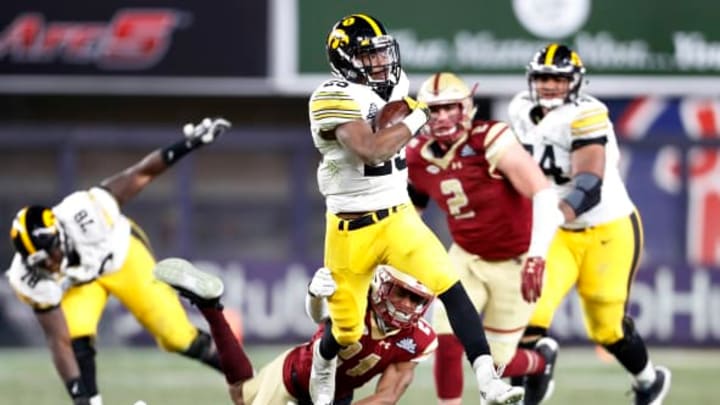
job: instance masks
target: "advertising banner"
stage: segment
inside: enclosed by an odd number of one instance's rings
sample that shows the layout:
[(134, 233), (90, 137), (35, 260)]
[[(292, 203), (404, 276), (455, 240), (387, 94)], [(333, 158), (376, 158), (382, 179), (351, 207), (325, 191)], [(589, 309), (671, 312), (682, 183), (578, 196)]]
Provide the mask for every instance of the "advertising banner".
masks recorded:
[[(676, 263), (687, 263), (704, 266), (720, 266), (720, 151), (718, 147), (720, 139), (720, 100), (713, 98), (693, 98), (675, 99), (641, 98), (630, 101), (609, 103), (610, 114), (614, 117), (618, 132), (625, 143), (623, 158), (627, 184), (644, 218), (648, 259)], [(679, 240), (676, 235), (671, 234), (676, 231), (685, 236)]]
[[(523, 85), (524, 68), (536, 51), (549, 42), (564, 42), (578, 51), (592, 77), (591, 83), (597, 94), (604, 95), (671, 94), (694, 93), (711, 94), (720, 90), (720, 28), (716, 23), (715, 3), (711, 0), (641, 2), (585, 0), (518, 0), (480, 3), (470, 0), (461, 0), (445, 4), (430, 0), (419, 0), (411, 3), (370, 0), (361, 4), (323, 0), (317, 1), (277, 0), (283, 3), (296, 4), (298, 17), (296, 30), (286, 30), (273, 26), (279, 33), (298, 34), (297, 74), (302, 78), (316, 78), (328, 71), (323, 43), (331, 26), (344, 15), (361, 12), (377, 17), (399, 41), (404, 68), (413, 76), (447, 70), (471, 77), (482, 83), (479, 94), (508, 94)], [(303, 82), (296, 82), (296, 88), (300, 88)], [(289, 36), (281, 41), (294, 39)]]
[(3, 2), (0, 6), (0, 91), (21, 91), (114, 93), (123, 91), (144, 93), (204, 92), (213, 93), (216, 81), (229, 78), (244, 79), (248, 86), (264, 81), (267, 74), (267, 4), (263, 2), (205, 2), (197, 0), (136, 2), (108, 1), (88, 3), (83, 1), (71, 0), (60, 3), (46, 0), (29, 0), (20, 2)]
[[(225, 281), (224, 303), (228, 320), (240, 327), (244, 341), (251, 343), (284, 343), (299, 342), (311, 336), (316, 327), (304, 312), (304, 298), (310, 277), (320, 263), (255, 263), (196, 261), (196, 266), (218, 275)], [(647, 263), (640, 268), (632, 291), (630, 309), (643, 336), (650, 344), (693, 346), (716, 346), (720, 344), (720, 313), (716, 310), (720, 304), (720, 269)], [(7, 283), (1, 283), (0, 288), (0, 314), (4, 327), (0, 345), (42, 345), (44, 341), (29, 307), (19, 301), (9, 290)], [(124, 344), (152, 344), (152, 338), (116, 300), (110, 300), (101, 324), (100, 339), (103, 345)], [(581, 311), (576, 294), (572, 291), (557, 312), (553, 321), (552, 334), (563, 342), (586, 342)], [(194, 323), (204, 327), (204, 321), (194, 308), (187, 307)]]

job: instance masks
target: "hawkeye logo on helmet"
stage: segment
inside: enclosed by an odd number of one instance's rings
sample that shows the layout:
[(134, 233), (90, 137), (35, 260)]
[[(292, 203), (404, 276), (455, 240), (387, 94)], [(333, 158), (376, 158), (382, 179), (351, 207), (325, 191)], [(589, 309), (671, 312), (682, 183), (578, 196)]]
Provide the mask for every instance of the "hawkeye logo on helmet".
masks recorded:
[(583, 62), (582, 61), (577, 53), (573, 51), (571, 54), (571, 63), (574, 65), (579, 66), (583, 66)]
[(51, 210), (47, 209), (43, 211), (42, 216), (42, 220), (44, 225), (48, 227), (54, 226), (55, 224), (55, 218), (54, 214)]
[(336, 49), (341, 46), (347, 45), (350, 41), (349, 37), (345, 31), (340, 29), (336, 29), (329, 35), (328, 42), (328, 46), (332, 49)]

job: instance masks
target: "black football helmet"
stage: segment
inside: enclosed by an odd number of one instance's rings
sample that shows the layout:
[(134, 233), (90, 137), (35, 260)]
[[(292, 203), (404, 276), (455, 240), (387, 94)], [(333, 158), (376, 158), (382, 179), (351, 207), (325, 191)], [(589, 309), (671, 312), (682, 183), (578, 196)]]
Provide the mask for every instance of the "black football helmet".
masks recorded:
[(14, 248), (21, 256), (26, 265), (31, 268), (41, 267), (49, 270), (46, 265), (49, 259), (58, 263), (62, 256), (60, 227), (51, 208), (35, 205), (22, 208), (16, 215), (11, 226), (10, 235)]
[(399, 82), (401, 68), (399, 48), (395, 39), (389, 35), (381, 22), (374, 18), (365, 14), (352, 14), (341, 19), (333, 26), (328, 35), (326, 43), (326, 47), (328, 58), (333, 74), (352, 82), (367, 85), (380, 92), (385, 92), (387, 88), (394, 86)]
[[(567, 46), (562, 44), (552, 43), (538, 51), (527, 66), (527, 77), (531, 96), (537, 104), (547, 108), (554, 108), (566, 103), (573, 102), (577, 97), (583, 82), (586, 70), (578, 54)], [(539, 96), (533, 80), (541, 76), (559, 76), (568, 78), (569, 82), (569, 86), (567, 94), (563, 98), (543, 99)]]

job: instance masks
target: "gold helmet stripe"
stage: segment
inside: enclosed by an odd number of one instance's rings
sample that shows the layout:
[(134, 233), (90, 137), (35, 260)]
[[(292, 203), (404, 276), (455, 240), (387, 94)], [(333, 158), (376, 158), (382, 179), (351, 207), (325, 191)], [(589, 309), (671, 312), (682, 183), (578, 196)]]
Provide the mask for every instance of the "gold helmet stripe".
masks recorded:
[(19, 213), (17, 217), (17, 222), (13, 224), (13, 232), (18, 232), (23, 246), (24, 246), (28, 253), (29, 256), (37, 251), (36, 247), (32, 243), (29, 233), (28, 233), (26, 217), (27, 217), (28, 207), (24, 207)]
[(547, 51), (544, 62), (544, 65), (548, 66), (553, 64), (553, 60), (556, 52), (559, 46), (557, 43), (550, 44), (547, 49)]
[(354, 14), (355, 17), (358, 17), (366, 21), (371, 27), (377, 36), (380, 36), (385, 35), (382, 31), (382, 30), (376, 21), (371, 17), (367, 15), (363, 14)]
[(575, 51), (571, 52), (571, 63), (576, 66), (582, 66), (583, 64), (579, 56)]

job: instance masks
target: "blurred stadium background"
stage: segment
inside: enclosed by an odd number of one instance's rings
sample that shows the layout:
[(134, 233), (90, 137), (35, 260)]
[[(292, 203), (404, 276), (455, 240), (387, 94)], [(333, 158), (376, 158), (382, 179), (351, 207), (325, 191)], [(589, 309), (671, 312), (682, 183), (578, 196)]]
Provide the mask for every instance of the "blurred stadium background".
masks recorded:
[[(68, 192), (91, 185), (180, 136), (181, 125), (211, 115), (227, 117), (235, 126), (220, 142), (188, 158), (145, 190), (125, 211), (148, 231), (158, 257), (182, 256), (223, 277), (227, 284), (226, 306), (242, 319), (244, 335), (258, 366), (283, 347), (306, 338), (314, 329), (302, 312), (302, 299), (309, 276), (322, 259), (324, 205), (314, 182), (317, 157), (307, 127), (307, 95), (328, 73), (323, 47), (326, 30), (342, 15), (361, 10), (380, 18), (400, 41), (403, 62), (415, 89), (424, 76), (438, 70), (451, 70), (480, 85), (476, 99), (481, 117), (502, 119), (510, 96), (525, 88), (524, 66), (535, 51), (549, 41), (564, 41), (579, 51), (589, 69), (586, 90), (607, 102), (621, 141), (625, 179), (645, 221), (646, 248), (630, 307), (658, 359), (677, 373), (669, 403), (715, 403), (713, 380), (720, 376), (720, 28), (715, 3), (709, 0), (637, 2), (577, 0), (458, 1), (438, 14), (436, 1), (416, 0), (411, 18), (404, 2), (307, 0), (232, 1), (166, 0), (98, 2), (27, 0), (0, 3), (0, 229), (8, 229), (14, 212), (27, 203), (52, 204)], [(128, 404), (140, 398), (154, 404), (225, 403), (224, 380), (211, 372), (150, 348), (152, 341), (114, 300), (110, 302), (101, 325), (99, 375), (108, 404)], [(0, 403), (53, 404), (67, 402), (46, 353), (41, 332), (29, 310), (14, 297), (5, 281), (0, 286)], [(586, 343), (576, 303), (571, 297), (557, 315), (552, 331), (563, 343), (555, 404), (625, 403), (629, 382), (614, 363), (605, 364)], [(433, 403), (430, 367), (425, 366), (404, 403)], [(443, 239), (448, 240), (442, 217), (432, 209), (426, 217)], [(0, 243), (0, 261), (10, 264), (10, 243)]]

